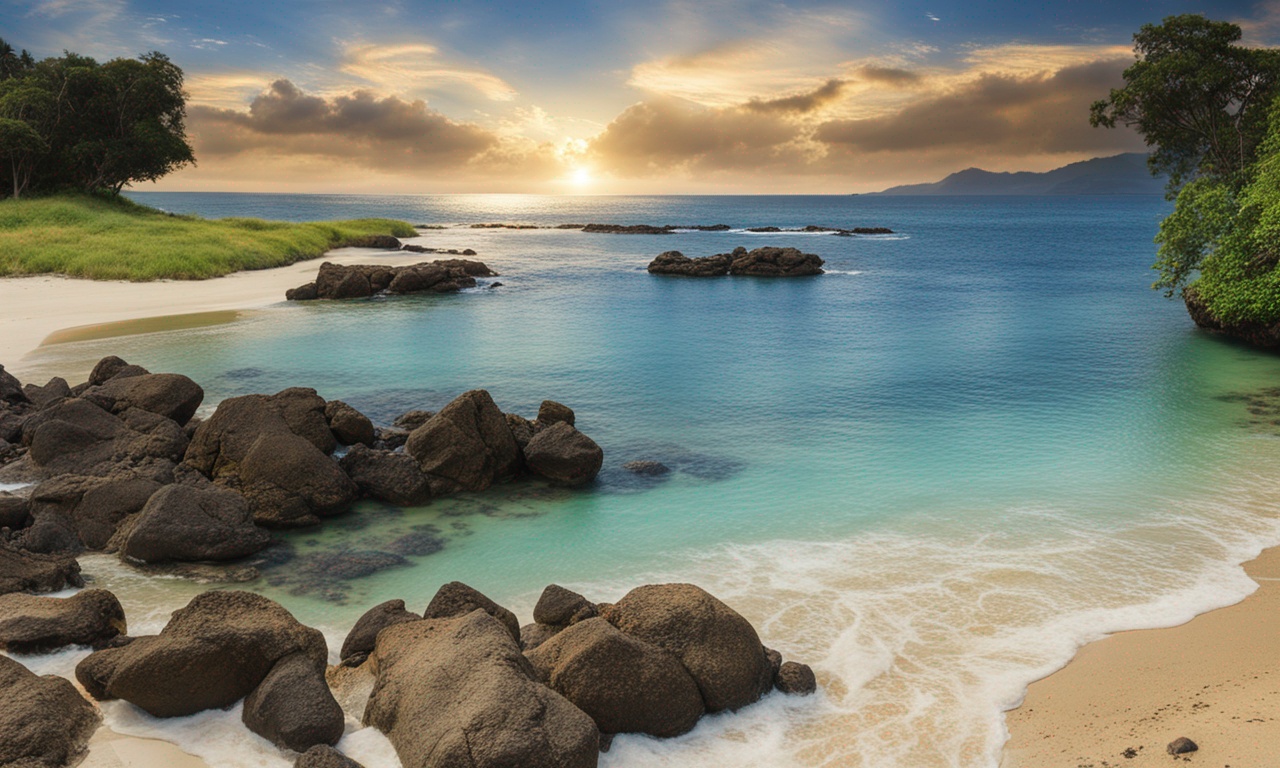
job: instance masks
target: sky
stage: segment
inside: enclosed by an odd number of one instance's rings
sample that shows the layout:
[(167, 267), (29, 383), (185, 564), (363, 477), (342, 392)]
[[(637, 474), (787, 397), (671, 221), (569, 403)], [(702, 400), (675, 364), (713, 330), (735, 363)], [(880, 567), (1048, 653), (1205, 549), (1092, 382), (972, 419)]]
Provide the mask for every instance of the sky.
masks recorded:
[(637, 0), (479, 0), (468, 2), (293, 0), (0, 0), (0, 37), (43, 58), (70, 50), (104, 60), (159, 50), (184, 69), (189, 96), (187, 126), (198, 164), (138, 189), (362, 193), (738, 194), (867, 192), (896, 184), (935, 180), (969, 166), (996, 170), (1047, 170), (1076, 160), (1144, 149), (1142, 139), (1127, 129), (1094, 129), (1088, 125), (1088, 105), (1122, 84), (1121, 73), (1133, 60), (1132, 35), (1140, 26), (1182, 12), (1239, 22), (1250, 45), (1280, 43), (1280, 2), (1159, 0), (980, 0), (881, 1)]

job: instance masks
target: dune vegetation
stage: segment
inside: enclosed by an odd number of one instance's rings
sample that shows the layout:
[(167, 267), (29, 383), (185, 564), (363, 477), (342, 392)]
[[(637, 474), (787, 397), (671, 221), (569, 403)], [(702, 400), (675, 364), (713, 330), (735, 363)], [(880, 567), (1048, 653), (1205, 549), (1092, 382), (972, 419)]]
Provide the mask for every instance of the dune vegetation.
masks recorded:
[(116, 196), (58, 195), (43, 197), (0, 201), (0, 276), (60, 274), (81, 278), (144, 281), (163, 279), (195, 280), (216, 277), (238, 271), (276, 267), (316, 257), (334, 248), (357, 244), (370, 235), (414, 236), (415, 230), (407, 223), (386, 219), (365, 219), (325, 222), (291, 223), (244, 218), (210, 219), (169, 214)]

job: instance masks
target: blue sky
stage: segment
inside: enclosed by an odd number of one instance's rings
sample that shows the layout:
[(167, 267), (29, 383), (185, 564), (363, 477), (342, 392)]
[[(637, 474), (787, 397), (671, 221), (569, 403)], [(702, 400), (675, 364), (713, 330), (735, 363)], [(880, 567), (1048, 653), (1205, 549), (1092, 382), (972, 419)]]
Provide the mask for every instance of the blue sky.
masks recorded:
[(761, 2), (745, 0), (642, 2), (350, 2), (233, 0), (168, 3), (149, 0), (0, 0), (0, 36), (42, 57), (71, 49), (103, 59), (161, 49), (186, 70), (191, 98), (189, 128), (201, 163), (162, 182), (166, 188), (401, 191), (790, 192), (859, 191), (932, 178), (973, 165), (999, 170), (1045, 169), (1083, 158), (1142, 148), (1133, 134), (1088, 128), (1087, 105), (1119, 82), (1134, 30), (1167, 15), (1194, 12), (1241, 23), (1251, 44), (1270, 44), (1280, 29), (1280, 3), (1062, 0), (1055, 2)]

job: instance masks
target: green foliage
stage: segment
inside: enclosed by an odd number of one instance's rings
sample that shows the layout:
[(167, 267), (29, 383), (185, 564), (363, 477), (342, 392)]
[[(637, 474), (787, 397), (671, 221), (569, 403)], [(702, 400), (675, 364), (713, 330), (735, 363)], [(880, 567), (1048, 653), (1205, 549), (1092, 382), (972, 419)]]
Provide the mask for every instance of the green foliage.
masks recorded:
[(241, 270), (276, 267), (319, 256), (329, 250), (368, 235), (383, 233), (407, 238), (417, 233), (408, 223), (379, 219), (307, 223), (270, 222), (257, 219), (208, 220), (190, 216), (173, 216), (116, 196), (61, 195), (48, 197), (0, 201), (0, 276), (54, 273), (86, 278), (143, 281), (162, 279), (205, 279)]
[(10, 153), (10, 169), (15, 175), (24, 173), (32, 189), (43, 191), (71, 188), (87, 191), (105, 190), (116, 193), (132, 182), (153, 181), (196, 160), (185, 134), (185, 97), (182, 71), (162, 54), (153, 52), (136, 59), (117, 59), (100, 64), (91, 58), (72, 53), (35, 63), (28, 55), (12, 57), (12, 47), (0, 40), (0, 117), (27, 123), (48, 147), (41, 153), (25, 153), (19, 161)]
[(1133, 39), (1138, 60), (1124, 72), (1125, 87), (1112, 90), (1108, 98), (1092, 104), (1091, 124), (1110, 128), (1122, 124), (1136, 128), (1153, 150), (1148, 161), (1154, 174), (1167, 174), (1171, 198), (1186, 181), (1205, 174), (1239, 186), (1266, 131), (1266, 110), (1280, 90), (1280, 51), (1240, 46), (1241, 30), (1236, 24), (1211, 21), (1195, 13), (1168, 17), (1159, 25), (1144, 25)]
[(1184, 185), (1178, 195), (1175, 209), (1161, 224), (1156, 240), (1160, 246), (1154, 267), (1159, 273), (1159, 278), (1151, 288), (1164, 290), (1169, 298), (1192, 277), (1206, 256), (1214, 252), (1220, 240), (1230, 232), (1237, 209), (1236, 199), (1229, 185), (1211, 177), (1203, 177)]

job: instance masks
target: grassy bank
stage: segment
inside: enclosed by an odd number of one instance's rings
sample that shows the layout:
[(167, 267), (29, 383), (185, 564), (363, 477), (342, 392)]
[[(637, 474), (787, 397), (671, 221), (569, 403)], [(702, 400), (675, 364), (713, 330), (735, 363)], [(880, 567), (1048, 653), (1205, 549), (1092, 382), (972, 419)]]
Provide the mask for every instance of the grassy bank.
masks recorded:
[(124, 199), (69, 195), (0, 201), (0, 276), (57, 273), (81, 278), (144, 281), (160, 279), (206, 279), (244, 270), (276, 267), (319, 256), (328, 250), (357, 242), (363, 236), (384, 233), (406, 238), (416, 233), (410, 224), (386, 219), (362, 219), (336, 222), (294, 223), (238, 218), (208, 220), (197, 217), (170, 215)]

